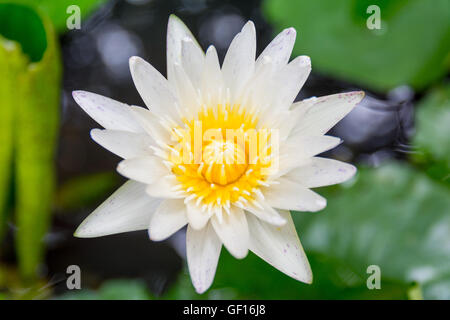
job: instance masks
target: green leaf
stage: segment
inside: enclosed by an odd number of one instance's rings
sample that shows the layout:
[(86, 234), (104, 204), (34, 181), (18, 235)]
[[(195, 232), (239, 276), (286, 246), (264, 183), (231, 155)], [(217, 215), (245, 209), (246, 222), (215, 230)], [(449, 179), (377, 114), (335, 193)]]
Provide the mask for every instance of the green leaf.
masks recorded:
[[(0, 34), (5, 38), (14, 40), (21, 45), (22, 51), (25, 54), (34, 62), (41, 60), (43, 56), (47, 46), (46, 32), (38, 15), (34, 14), (30, 14), (30, 10), (24, 7), (17, 6), (13, 4), (1, 4), (2, 8), (0, 11)], [(18, 21), (24, 21), (26, 19), (27, 23), (18, 23)], [(32, 35), (30, 38), (30, 31), (32, 31)]]
[[(445, 74), (450, 68), (450, 2), (446, 0), (429, 1), (429, 0), (325, 0), (264, 0), (264, 11), (267, 18), (279, 29), (292, 26), (297, 29), (298, 37), (294, 51), (297, 56), (301, 54), (311, 56), (313, 68), (323, 73), (350, 81), (381, 91), (387, 91), (399, 85), (408, 84), (418, 89), (422, 89)], [(371, 14), (366, 13), (368, 5), (379, 5), (382, 23), (380, 30), (368, 30), (366, 22)]]
[[(43, 239), (49, 225), (54, 186), (54, 160), (56, 145), (59, 114), (61, 67), (59, 50), (56, 40), (56, 36), (50, 22), (28, 7), (14, 4), (0, 4), (0, 17), (4, 17), (7, 21), (0, 31), (6, 33), (0, 35), (0, 69), (8, 71), (0, 79), (0, 86), (6, 93), (0, 101), (0, 110), (7, 120), (2, 119), (6, 127), (1, 129), (6, 145), (0, 151), (9, 160), (2, 160), (0, 170), (0, 188), (4, 187), (3, 183), (10, 178), (11, 161), (13, 163), (15, 184), (15, 216), (18, 229), (16, 237), (16, 247), (20, 271), (24, 279), (34, 280), (45, 249)], [(40, 37), (44, 33), (46, 38)]]
[[(67, 13), (67, 8), (72, 5), (77, 5), (80, 9), (82, 19), (89, 15), (92, 12), (103, 4), (109, 0), (79, 0), (75, 1), (71, 0), (0, 0), (1, 1), (6, 1), (11, 3), (22, 4), (29, 6), (38, 10), (46, 14), (50, 19), (54, 26), (55, 30), (59, 33), (67, 31), (66, 22), (69, 17), (72, 13)], [(83, 20), (81, 20), (81, 24), (83, 25)]]
[[(14, 53), (19, 50), (14, 42), (8, 41), (0, 36), (0, 70), (2, 70), (2, 76), (0, 79), (0, 166), (0, 242), (5, 230), (8, 218), (8, 199), (9, 197), (12, 177), (13, 163), (13, 142), (14, 114), (13, 105), (8, 102), (14, 101), (16, 93), (14, 89), (15, 85), (19, 80), (19, 73), (20, 67), (23, 63), (24, 56)], [(10, 59), (9, 63), (5, 63), (7, 58)]]
[(417, 107), (416, 120), (416, 134), (413, 140), (413, 145), (417, 151), (413, 156), (414, 162), (424, 169), (430, 176), (450, 187), (450, 91), (450, 84), (434, 89), (428, 96), (426, 96)]

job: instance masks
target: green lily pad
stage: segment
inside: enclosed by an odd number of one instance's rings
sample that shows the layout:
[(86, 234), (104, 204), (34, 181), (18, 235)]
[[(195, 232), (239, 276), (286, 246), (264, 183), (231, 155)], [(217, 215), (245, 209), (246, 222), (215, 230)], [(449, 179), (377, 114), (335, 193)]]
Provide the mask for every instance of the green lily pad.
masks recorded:
[[(264, 11), (267, 18), (279, 29), (292, 26), (297, 29), (298, 35), (294, 51), (296, 55), (304, 54), (311, 56), (313, 67), (320, 72), (344, 79), (380, 91), (387, 91), (399, 85), (410, 85), (418, 89), (422, 89), (445, 74), (450, 68), (450, 2), (446, 0), (429, 1), (425, 0), (317, 0), (313, 1), (303, 0), (264, 0)], [(366, 23), (371, 14), (365, 11), (371, 5), (379, 5), (381, 20), (381, 29), (368, 30)]]
[(413, 155), (413, 161), (421, 167), (432, 177), (438, 181), (450, 187), (450, 92), (450, 85), (447, 84), (434, 90), (419, 103), (417, 107), (416, 118), (416, 134), (413, 140), (413, 145), (416, 151)]
[[(427, 287), (438, 279), (447, 279), (450, 275), (450, 195), (448, 189), (430, 179), (425, 175), (415, 171), (407, 165), (392, 163), (376, 169), (360, 169), (354, 185), (349, 187), (343, 186), (330, 189), (326, 193), (328, 200), (328, 207), (318, 215), (295, 214), (296, 223), (304, 245), (307, 249), (347, 263), (355, 273), (362, 277), (367, 277), (366, 271), (368, 266), (375, 265), (380, 267), (382, 279), (391, 279), (407, 284), (417, 283), (422, 287)], [(424, 298), (430, 298), (428, 290), (424, 290)]]

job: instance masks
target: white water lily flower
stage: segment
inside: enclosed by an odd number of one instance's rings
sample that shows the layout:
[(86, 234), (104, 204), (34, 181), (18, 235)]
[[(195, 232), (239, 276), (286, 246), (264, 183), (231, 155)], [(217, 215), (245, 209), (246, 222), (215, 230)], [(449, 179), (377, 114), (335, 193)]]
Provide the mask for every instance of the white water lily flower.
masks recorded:
[[(148, 108), (130, 106), (93, 93), (75, 91), (72, 96), (80, 106), (105, 129), (91, 130), (92, 138), (108, 150), (123, 158), (117, 169), (119, 173), (130, 179), (93, 212), (79, 227), (75, 233), (77, 237), (95, 237), (130, 231), (148, 229), (150, 239), (157, 241), (166, 239), (187, 224), (186, 242), (187, 262), (192, 282), (198, 294), (206, 291), (213, 281), (222, 245), (237, 259), (244, 258), (250, 250), (276, 268), (293, 278), (306, 283), (312, 283), (312, 272), (296, 232), (289, 210), (304, 211), (317, 211), (326, 207), (326, 200), (310, 189), (342, 182), (352, 177), (356, 170), (354, 166), (334, 160), (316, 157), (321, 153), (337, 146), (341, 139), (324, 135), (364, 97), (363, 92), (351, 92), (293, 102), (311, 70), (310, 57), (300, 56), (289, 62), (296, 35), (294, 28), (283, 30), (255, 60), (256, 42), (254, 23), (249, 21), (231, 43), (221, 68), (215, 47), (210, 46), (205, 54), (185, 25), (176, 16), (171, 16), (168, 23), (167, 44), (167, 79), (148, 63), (137, 57), (130, 58), (130, 69), (136, 87)], [(227, 128), (243, 134), (244, 144), (224, 135)], [(251, 155), (251, 135), (258, 141), (256, 157)], [(200, 150), (195, 144), (200, 133)], [(217, 134), (204, 137), (212, 130)]]

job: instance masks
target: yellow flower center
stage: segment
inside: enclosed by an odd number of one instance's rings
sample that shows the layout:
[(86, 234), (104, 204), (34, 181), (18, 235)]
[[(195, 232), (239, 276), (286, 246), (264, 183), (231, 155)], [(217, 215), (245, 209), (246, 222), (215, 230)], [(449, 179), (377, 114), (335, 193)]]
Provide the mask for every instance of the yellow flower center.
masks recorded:
[(203, 161), (204, 165), (201, 173), (208, 182), (220, 185), (226, 185), (239, 179), (245, 171), (248, 166), (247, 161), (247, 155), (241, 146), (231, 141), (221, 141), (213, 140), (203, 148)]
[(171, 155), (168, 159), (179, 184), (178, 189), (185, 192), (188, 201), (196, 200), (197, 204), (210, 209), (222, 206), (227, 210), (232, 203), (243, 204), (247, 202), (255, 203), (256, 195), (262, 195), (258, 188), (262, 185), (267, 186), (266, 178), (273, 163), (271, 140), (271, 131), (267, 129), (257, 128), (258, 120), (256, 116), (246, 111), (238, 105), (219, 105), (214, 108), (205, 108), (197, 114), (196, 119), (184, 119), (184, 128), (178, 126), (172, 129), (173, 138), (177, 142), (174, 146), (170, 146)]

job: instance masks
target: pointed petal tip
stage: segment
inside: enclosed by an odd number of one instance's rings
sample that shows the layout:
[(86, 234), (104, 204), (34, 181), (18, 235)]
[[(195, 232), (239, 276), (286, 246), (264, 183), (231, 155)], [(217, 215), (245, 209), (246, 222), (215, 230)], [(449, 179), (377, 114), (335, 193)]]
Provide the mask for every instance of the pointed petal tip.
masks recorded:
[(365, 91), (359, 90), (361, 91), (354, 91), (343, 93), (344, 96), (348, 97), (349, 101), (353, 103), (357, 104), (361, 101), (362, 101), (366, 94), (365, 95)]
[[(355, 177), (356, 174), (358, 170), (357, 171), (357, 167), (351, 164), (347, 163), (345, 163), (346, 167), (345, 169), (346, 173), (345, 178), (341, 179), (338, 183), (343, 183), (348, 181)], [(338, 170), (341, 171), (341, 169)]]
[(242, 29), (243, 31), (244, 29), (245, 28), (251, 28), (255, 30), (255, 25), (252, 20), (250, 20), (246, 22)]
[(359, 99), (360, 100), (356, 103), (360, 103), (358, 102), (362, 101), (365, 96), (365, 92), (363, 91), (357, 91), (357, 95)]
[(150, 228), (148, 228), (147, 231), (148, 236), (151, 241), (158, 242), (162, 241), (167, 239), (168, 238), (158, 237), (157, 235), (156, 237), (154, 233), (150, 231)]
[(90, 130), (90, 136), (95, 142), (96, 140), (96, 139), (100, 133), (101, 132), (104, 130), (98, 128), (94, 128)]
[(129, 58), (129, 62), (130, 68), (134, 67), (136, 64), (141, 58), (137, 56), (132, 56)]
[(303, 55), (301, 56), (299, 56), (298, 59), (299, 59), (301, 64), (307, 66), (309, 66), (311, 69), (311, 58), (309, 56)]
[(73, 91), (72, 92), (72, 96), (74, 99), (78, 96), (84, 91), (80, 90), (75, 90)]
[(73, 236), (77, 238), (80, 238), (80, 236), (78, 232), (78, 229), (74, 231)]
[(84, 97), (85, 99), (88, 93), (89, 95), (89, 92), (81, 90), (76, 90), (72, 91), (72, 96), (76, 103), (81, 106), (81, 101)]
[(303, 279), (305, 280), (301, 282), (304, 282), (306, 284), (311, 285), (313, 282), (313, 277), (312, 272), (309, 277), (305, 279)]
[(308, 274), (307, 278), (305, 279), (305, 283), (310, 284), (312, 284), (314, 279), (313, 273), (311, 267), (309, 263), (309, 261), (307, 261), (308, 271), (309, 271)]
[(194, 283), (192, 283), (195, 290), (197, 294), (202, 294), (206, 292), (209, 288), (210, 287), (205, 287), (205, 286)]
[(312, 271), (309, 265), (309, 262), (307, 262), (307, 266), (306, 274), (302, 272), (300, 274), (296, 272), (295, 272), (288, 274), (291, 277), (296, 280), (305, 284), (311, 285), (313, 282), (313, 276)]
[(295, 36), (296, 34), (296, 29), (294, 27), (291, 27), (287, 28), (284, 30), (286, 34), (287, 35), (291, 35)]
[(216, 55), (217, 55), (217, 51), (214, 45), (209, 45), (206, 51), (207, 56), (208, 55), (211, 55), (212, 53)]
[(74, 232), (73, 235), (74, 237), (79, 238), (91, 238), (98, 237), (99, 235), (92, 232), (88, 226), (89, 226), (88, 220), (89, 216), (88, 217), (84, 219)]
[(90, 130), (90, 136), (92, 140), (101, 145), (102, 132), (104, 132), (104, 130), (97, 128), (95, 128)]
[(240, 260), (245, 258), (248, 254), (248, 251), (250, 250), (246, 249), (241, 251), (232, 250), (234, 251), (232, 253), (227, 247), (227, 249), (233, 257)]
[(79, 238), (91, 238), (96, 237), (83, 230), (83, 224), (81, 224), (75, 231), (73, 234), (74, 237)]
[(119, 162), (116, 167), (116, 171), (121, 175), (128, 178), (125, 174), (126, 169), (127, 167), (125, 161), (127, 160), (123, 160)]
[(351, 172), (349, 178), (349, 179), (353, 177), (357, 172), (357, 167), (351, 164), (347, 164), (350, 166), (348, 167)]
[(365, 97), (365, 91), (359, 90), (361, 91), (354, 91), (347, 93), (356, 100), (358, 99), (361, 100)]
[(190, 30), (183, 21), (179, 17), (174, 14), (170, 14), (169, 16), (168, 23), (168, 33), (176, 29), (177, 28), (176, 24), (177, 25), (183, 29), (188, 32), (188, 36), (192, 36), (190, 34)]
[(297, 32), (295, 28), (294, 27), (290, 27), (281, 31), (280, 35), (281, 35), (286, 38), (291, 39), (294, 43), (297, 36)]
[(322, 199), (319, 199), (316, 201), (317, 205), (319, 208), (319, 210), (317, 211), (323, 210), (327, 205), (327, 200), (324, 198), (320, 198)]
[(138, 56), (131, 56), (129, 59), (129, 65), (131, 70), (135, 68), (139, 65), (143, 63), (147, 63), (147, 61), (142, 58)]
[(151, 232), (150, 228), (151, 227), (147, 228), (147, 234), (150, 240), (153, 241), (159, 241), (154, 238), (156, 237), (153, 237), (153, 232)]
[(304, 261), (304, 265), (303, 265), (305, 269), (302, 271), (305, 271), (300, 273), (295, 273), (289, 276), (303, 283), (310, 285), (313, 283), (313, 273), (308, 259), (305, 255), (306, 260)]
[(177, 20), (175, 21), (181, 21), (181, 20), (178, 16), (174, 14), (170, 14), (169, 17), (169, 22)]

